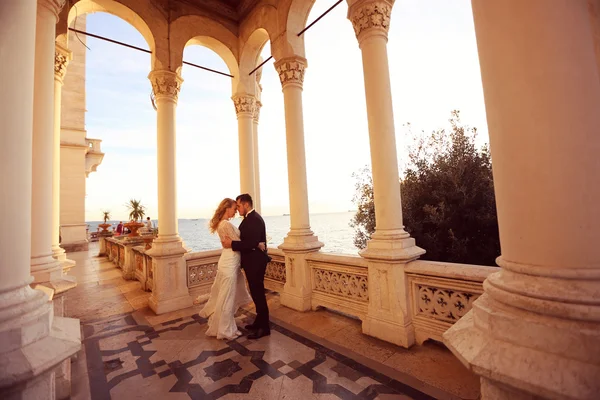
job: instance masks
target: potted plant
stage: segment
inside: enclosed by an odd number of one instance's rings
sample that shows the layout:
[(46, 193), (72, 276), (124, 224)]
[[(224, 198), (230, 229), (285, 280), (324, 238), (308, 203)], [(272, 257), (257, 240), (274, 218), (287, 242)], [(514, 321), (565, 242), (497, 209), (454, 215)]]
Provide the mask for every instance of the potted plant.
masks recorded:
[(141, 205), (140, 200), (130, 199), (126, 205), (130, 212), (129, 215), (130, 222), (123, 225), (128, 228), (131, 232), (127, 237), (133, 237), (140, 236), (138, 230), (145, 225), (141, 221), (145, 214), (145, 207)]
[(103, 219), (104, 223), (103, 224), (99, 224), (98, 226), (103, 229), (102, 232), (103, 233), (108, 233), (107, 228), (111, 226), (112, 225), (107, 223), (107, 222), (110, 218), (110, 211), (103, 211)]

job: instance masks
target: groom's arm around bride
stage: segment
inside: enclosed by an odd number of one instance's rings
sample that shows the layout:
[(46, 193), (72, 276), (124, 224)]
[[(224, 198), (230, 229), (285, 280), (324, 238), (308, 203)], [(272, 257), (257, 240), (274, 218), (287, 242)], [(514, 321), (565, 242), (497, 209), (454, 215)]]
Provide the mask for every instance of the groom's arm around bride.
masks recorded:
[(269, 313), (264, 290), (264, 277), (267, 265), (270, 259), (266, 252), (259, 249), (259, 243), (266, 243), (266, 232), (264, 220), (257, 212), (253, 210), (252, 198), (247, 194), (239, 195), (236, 200), (238, 204), (238, 212), (245, 218), (239, 226), (240, 234), (240, 241), (232, 241), (228, 238), (222, 242), (225, 248), (230, 247), (235, 251), (241, 252), (241, 266), (244, 270), (252, 298), (255, 304), (257, 316), (255, 321), (247, 328), (257, 331), (248, 338), (259, 338), (270, 334), (269, 319)]

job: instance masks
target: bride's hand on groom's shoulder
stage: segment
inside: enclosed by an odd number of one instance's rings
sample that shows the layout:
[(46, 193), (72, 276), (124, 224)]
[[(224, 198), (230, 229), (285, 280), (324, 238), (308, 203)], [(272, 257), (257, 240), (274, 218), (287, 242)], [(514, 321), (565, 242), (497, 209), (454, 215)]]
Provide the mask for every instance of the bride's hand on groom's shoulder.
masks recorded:
[(258, 244), (258, 248), (262, 251), (265, 251), (266, 250), (266, 246), (265, 242), (261, 242)]
[(225, 237), (221, 242), (223, 247), (226, 248), (231, 248), (232, 246), (232, 241), (229, 237)]

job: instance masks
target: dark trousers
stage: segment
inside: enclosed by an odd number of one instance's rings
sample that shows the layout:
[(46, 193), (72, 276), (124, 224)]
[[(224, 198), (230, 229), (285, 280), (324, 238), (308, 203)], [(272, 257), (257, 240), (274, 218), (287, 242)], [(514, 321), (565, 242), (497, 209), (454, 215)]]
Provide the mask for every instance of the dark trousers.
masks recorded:
[(256, 308), (256, 317), (254, 324), (257, 328), (261, 328), (266, 330), (270, 330), (269, 321), (269, 312), (266, 299), (264, 285), (264, 277), (266, 269), (266, 265), (262, 267), (256, 267), (246, 268), (245, 271), (251, 296)]

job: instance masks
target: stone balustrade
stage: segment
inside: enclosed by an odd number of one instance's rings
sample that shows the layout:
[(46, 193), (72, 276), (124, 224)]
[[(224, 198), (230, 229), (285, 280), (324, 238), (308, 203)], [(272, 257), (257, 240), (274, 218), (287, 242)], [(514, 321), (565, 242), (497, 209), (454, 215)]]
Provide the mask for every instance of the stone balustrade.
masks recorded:
[(415, 341), (421, 345), (427, 339), (442, 341), (442, 334), (470, 310), (474, 301), (483, 293), (483, 282), (487, 276), (501, 269), (497, 267), (482, 266), (417, 260), (409, 263), (405, 269), (410, 293), (410, 311), (415, 329)]
[[(442, 342), (442, 334), (471, 309), (473, 303), (483, 292), (483, 282), (488, 275), (500, 269), (493, 267), (417, 260), (407, 264), (404, 270), (410, 300), (408, 313), (414, 327), (416, 342), (420, 344), (429, 339)], [(311, 305), (313, 310), (323, 307), (363, 320), (367, 317), (369, 303), (368, 261), (357, 255), (351, 255), (316, 252), (307, 256), (306, 264), (310, 270), (311, 292)], [(147, 254), (143, 246), (128, 246), (123, 239), (106, 238), (106, 251), (110, 260), (125, 271), (131, 270), (135, 273), (130, 279), (140, 280), (143, 289), (151, 291), (154, 286), (153, 281), (152, 258)], [(208, 294), (217, 272), (218, 261), (221, 253), (220, 249), (186, 254), (187, 274), (187, 284), (191, 297)], [(286, 284), (293, 287), (295, 274), (290, 270), (295, 268), (293, 259), (288, 261), (287, 266), (285, 256), (282, 250), (276, 248), (268, 250), (272, 260), (267, 266), (265, 277), (265, 288), (283, 294)], [(127, 255), (130, 250), (132, 256)]]
[(312, 288), (312, 308), (324, 307), (335, 310), (363, 319), (366, 315), (369, 302), (368, 269), (366, 260), (360, 256), (322, 253), (314, 253), (307, 257), (307, 263), (310, 269)]

